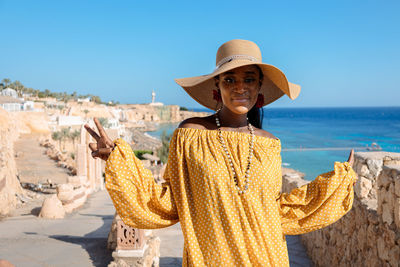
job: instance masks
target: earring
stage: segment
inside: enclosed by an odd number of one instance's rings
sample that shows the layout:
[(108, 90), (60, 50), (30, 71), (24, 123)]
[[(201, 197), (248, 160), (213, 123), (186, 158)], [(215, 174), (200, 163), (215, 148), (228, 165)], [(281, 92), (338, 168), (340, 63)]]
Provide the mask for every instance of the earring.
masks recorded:
[(258, 108), (262, 108), (264, 105), (264, 96), (262, 94), (258, 94), (257, 101), (255, 106)]
[(221, 94), (219, 89), (217, 90), (214, 89), (213, 92), (213, 99), (217, 101), (218, 102), (222, 102), (222, 99)]

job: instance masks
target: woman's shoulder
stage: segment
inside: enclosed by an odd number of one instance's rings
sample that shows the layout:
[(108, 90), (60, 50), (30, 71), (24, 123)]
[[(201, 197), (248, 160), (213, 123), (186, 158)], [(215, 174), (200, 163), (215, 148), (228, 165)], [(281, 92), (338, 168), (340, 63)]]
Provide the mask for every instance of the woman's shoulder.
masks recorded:
[(276, 137), (271, 133), (262, 129), (256, 128), (255, 131), (255, 135), (261, 136), (264, 137), (278, 140), (278, 138)]
[(212, 117), (210, 116), (206, 117), (194, 117), (183, 120), (179, 125), (178, 128), (184, 128), (203, 129), (211, 129), (216, 128), (212, 123), (210, 119)]

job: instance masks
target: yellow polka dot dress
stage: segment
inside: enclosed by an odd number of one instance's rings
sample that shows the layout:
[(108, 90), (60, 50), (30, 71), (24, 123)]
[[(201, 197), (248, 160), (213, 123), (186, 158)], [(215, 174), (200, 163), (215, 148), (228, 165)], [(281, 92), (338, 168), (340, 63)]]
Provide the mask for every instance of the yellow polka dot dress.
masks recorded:
[[(333, 171), (320, 175), (313, 181), (288, 193), (280, 193), (282, 181), (281, 168), (281, 140), (258, 136), (254, 137), (254, 152), (250, 170), (249, 188), (245, 194), (239, 194), (236, 188), (231, 166), (218, 138), (218, 131), (186, 128), (179, 128), (174, 131), (170, 144), (170, 151), (164, 177), (167, 182), (162, 185), (155, 183), (151, 172), (144, 168), (140, 160), (135, 157), (129, 145), (122, 138), (115, 141), (116, 146), (106, 163), (106, 187), (119, 214), (125, 223), (133, 227), (147, 229), (166, 227), (180, 222), (184, 237), (183, 266), (289, 266), (287, 249), (284, 235), (300, 234), (319, 229), (336, 221), (351, 209), (354, 195), (353, 184), (357, 176), (347, 162), (335, 162)], [(222, 131), (222, 135), (229, 150), (240, 187), (242, 188), (249, 152), (250, 134), (230, 131)]]

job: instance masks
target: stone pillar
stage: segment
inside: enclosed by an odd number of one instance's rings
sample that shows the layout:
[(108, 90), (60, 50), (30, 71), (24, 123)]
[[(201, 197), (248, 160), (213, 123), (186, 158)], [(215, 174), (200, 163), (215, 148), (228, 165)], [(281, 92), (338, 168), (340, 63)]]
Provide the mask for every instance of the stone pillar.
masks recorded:
[[(87, 164), (86, 168), (87, 172), (87, 178), (89, 183), (89, 187), (92, 192), (95, 191), (95, 162), (94, 164), (95, 159), (91, 156), (91, 151), (88, 146), (85, 145), (86, 150), (86, 160)], [(87, 144), (94, 142), (94, 140), (91, 136), (90, 134), (86, 133), (85, 132), (84, 141)]]
[[(87, 132), (83, 126), (81, 128), (81, 143), (78, 147), (78, 155), (81, 155), (82, 161), (77, 161), (77, 174), (78, 176), (82, 175), (87, 177), (87, 182), (89, 191), (91, 192), (99, 190), (105, 190), (103, 175), (102, 166), (102, 160), (98, 158), (94, 159), (91, 154), (91, 150), (88, 146), (89, 143), (96, 143), (93, 137)], [(88, 124), (94, 129), (96, 127), (93, 122)]]
[(80, 144), (82, 145), (86, 145), (86, 138), (87, 132), (83, 125), (82, 124), (81, 129)]
[(77, 145), (76, 162), (77, 172), (77, 176), (87, 176), (87, 149), (85, 144), (79, 144)]
[(101, 159), (97, 158), (95, 161), (95, 169), (96, 185), (96, 189), (103, 190), (104, 190), (104, 182), (102, 168), (102, 164)]
[(88, 158), (88, 169), (87, 167), (88, 173), (88, 179), (90, 184), (90, 188), (93, 190), (95, 190), (96, 186), (95, 168), (95, 158), (94, 160), (91, 156), (89, 157)]

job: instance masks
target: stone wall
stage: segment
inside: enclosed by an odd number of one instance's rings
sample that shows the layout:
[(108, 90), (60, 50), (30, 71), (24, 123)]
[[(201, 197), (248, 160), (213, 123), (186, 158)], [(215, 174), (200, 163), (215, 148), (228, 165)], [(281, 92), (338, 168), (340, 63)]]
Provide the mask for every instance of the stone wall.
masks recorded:
[(179, 121), (182, 121), (189, 118), (194, 117), (204, 117), (210, 115), (211, 115), (211, 113), (205, 112), (201, 112), (185, 111), (180, 111), (180, 116)]
[(179, 117), (179, 106), (173, 105), (159, 106), (155, 105), (143, 104), (130, 104), (128, 105), (123, 105), (119, 106), (123, 109), (123, 118), (128, 121), (139, 121), (160, 122), (176, 122)]
[(138, 121), (161, 122), (179, 122), (185, 119), (198, 116), (201, 117), (209, 115), (209, 113), (205, 112), (181, 111), (178, 105), (170, 105), (160, 106), (145, 104), (130, 104), (128, 105), (119, 105), (123, 110), (123, 118), (128, 121)]
[[(400, 256), (400, 153), (380, 152), (356, 152), (354, 168), (359, 177), (355, 186), (355, 196), (352, 209), (338, 221), (327, 227), (301, 236), (303, 242), (310, 257), (316, 266), (399, 266)], [(292, 188), (297, 186), (291, 177), (283, 176), (283, 184), (291, 184)], [(300, 181), (299, 187), (304, 183)]]
[(22, 189), (19, 182), (17, 178), (17, 170), (16, 163), (14, 157), (14, 142), (18, 137), (18, 131), (17, 126), (14, 119), (12, 119), (12, 115), (7, 112), (4, 109), (0, 108), (0, 215), (6, 215), (10, 213), (15, 207), (17, 203), (16, 194), (22, 193)]

